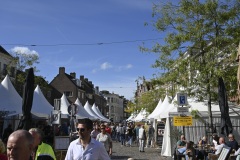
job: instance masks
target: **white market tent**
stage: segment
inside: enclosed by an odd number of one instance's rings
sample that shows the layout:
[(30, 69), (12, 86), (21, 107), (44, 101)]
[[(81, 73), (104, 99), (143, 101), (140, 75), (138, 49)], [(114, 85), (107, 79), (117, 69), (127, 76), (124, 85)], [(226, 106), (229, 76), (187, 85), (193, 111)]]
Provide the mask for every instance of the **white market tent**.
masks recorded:
[(96, 120), (96, 118), (90, 115), (84, 108), (81, 103), (79, 99), (77, 98), (75, 102), (75, 103), (78, 107), (77, 117), (76, 115), (77, 119), (82, 119), (82, 116), (84, 118), (88, 118), (92, 120)]
[(84, 108), (89, 114), (97, 119), (100, 119), (98, 120), (105, 121), (103, 119), (98, 116), (97, 117), (97, 113), (96, 115), (95, 112), (91, 109), (91, 105), (87, 102), (89, 101), (87, 101), (84, 106)]
[(12, 84), (8, 75), (6, 75), (6, 76), (2, 82), (1, 81), (0, 90), (0, 110), (4, 111), (8, 111), (12, 112), (9, 114), (21, 114), (22, 112), (22, 99), (20, 95), (17, 92)]
[(68, 107), (70, 104), (67, 99), (66, 94), (65, 96), (64, 92), (61, 98), (61, 103), (60, 108), (61, 114), (69, 114), (68, 111)]
[(95, 104), (95, 102), (92, 107), (92, 109), (96, 115), (103, 119), (104, 121), (109, 122), (111, 121), (105, 117), (104, 117)]
[[(169, 110), (168, 114), (161, 114), (166, 116), (162, 116), (162, 118), (167, 118), (167, 122), (165, 126), (165, 130), (166, 134), (164, 132), (164, 140), (163, 142), (161, 155), (164, 156), (172, 156), (175, 143), (176, 142), (170, 141), (171, 130), (170, 126), (172, 126), (171, 121), (172, 117), (180, 114), (177, 111), (177, 106), (172, 104), (171, 105), (171, 110)], [(205, 135), (205, 132), (206, 128), (202, 127), (205, 125), (201, 122), (196, 120), (193, 120), (193, 126), (189, 127), (185, 126), (185, 133), (186, 139), (190, 141), (197, 142), (199, 138)], [(237, 140), (239, 138), (240, 132), (239, 127), (240, 129), (240, 107), (232, 103), (228, 103), (229, 105), (229, 116), (230, 116), (233, 127), (233, 133), (235, 136)], [(204, 121), (208, 122), (208, 109), (207, 102), (199, 102), (197, 101), (193, 98), (189, 98), (188, 101), (189, 113), (193, 110), (197, 110)], [(215, 103), (211, 103), (212, 108), (213, 122), (217, 126), (217, 132), (220, 136), (220, 127), (219, 127), (221, 123), (221, 115), (219, 105)], [(169, 145), (169, 142), (171, 142), (171, 145)], [(182, 129), (178, 127), (180, 130)]]
[(178, 106), (176, 100), (177, 102), (177, 94), (172, 101), (167, 108), (168, 109), (162, 110), (164, 111), (160, 113), (159, 116), (161, 118), (165, 118), (169, 117), (169, 112), (172, 111), (176, 111), (177, 113), (177, 108)]
[[(10, 80), (8, 74), (1, 83), (0, 88), (0, 102), (1, 100), (0, 109), (3, 110), (13, 112), (15, 112), (11, 114), (10, 112), (10, 115), (19, 114), (21, 115), (22, 113), (22, 99), (15, 89)], [(34, 91), (33, 100), (32, 106), (31, 113), (37, 117), (41, 117), (48, 118), (51, 113), (52, 109), (53, 111), (53, 106), (51, 106), (42, 93), (42, 92), (39, 86), (37, 86)], [(8, 106), (9, 107), (4, 107), (4, 106)]]
[(151, 114), (149, 114), (148, 119), (149, 119), (156, 117), (154, 116), (158, 114), (158, 110), (160, 109), (162, 102), (162, 100), (160, 99), (157, 105)]
[(134, 119), (135, 122), (139, 122), (147, 119), (147, 115), (150, 114), (145, 110), (147, 109), (142, 109)]
[(61, 98), (61, 103), (60, 108), (61, 114), (61, 118), (67, 118), (69, 114), (68, 111), (68, 107), (70, 104), (67, 99), (66, 94), (65, 96), (64, 92)]
[(37, 116), (38, 117), (49, 117), (51, 114), (54, 108), (46, 99), (43, 94), (39, 86), (37, 84), (37, 86), (34, 91), (33, 101), (32, 106), (31, 113)]
[(159, 107), (156, 113), (157, 114), (152, 115), (152, 118), (159, 120), (161, 119), (160, 115), (166, 110), (169, 108), (169, 104), (170, 105), (168, 96), (166, 95), (163, 102), (162, 103)]
[[(0, 85), (0, 102), (1, 102), (0, 106), (0, 110), (5, 111), (10, 111), (10, 114), (5, 117), (4, 124), (4, 129), (9, 123), (13, 123), (15, 128), (17, 127), (20, 119), (22, 115), (22, 99), (20, 95), (17, 92), (12, 84), (8, 75), (6, 75), (6, 76)], [(33, 119), (42, 119), (40, 118), (48, 119), (50, 116), (51, 112), (53, 108), (45, 98), (40, 89), (38, 85), (34, 91), (32, 107), (31, 112), (33, 116)]]
[(134, 121), (134, 120), (137, 115), (133, 113), (131, 115), (126, 121)]

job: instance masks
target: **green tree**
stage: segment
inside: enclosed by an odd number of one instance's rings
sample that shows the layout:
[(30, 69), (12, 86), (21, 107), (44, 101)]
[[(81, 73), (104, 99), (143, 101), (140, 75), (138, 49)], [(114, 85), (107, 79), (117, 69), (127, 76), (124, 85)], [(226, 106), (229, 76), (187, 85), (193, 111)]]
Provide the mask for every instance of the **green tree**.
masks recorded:
[(16, 47), (11, 50), (11, 54), (14, 58), (15, 59), (11, 62), (15, 64), (16, 64), (17, 68), (17, 70), (22, 71), (23, 71), (28, 68), (34, 68), (35, 73), (37, 70), (36, 66), (35, 65), (39, 63), (39, 56), (37, 52), (33, 50), (31, 50), (26, 47)]
[[(207, 99), (209, 108), (209, 119), (212, 120), (211, 109), (211, 102), (216, 99), (216, 90), (218, 79), (218, 77), (223, 77), (227, 84), (228, 90), (236, 90), (236, 66), (234, 60), (236, 56), (236, 51), (240, 36), (240, 22), (239, 20), (240, 16), (239, 11), (240, 4), (239, 0), (222, 0), (224, 1), (208, 0), (203, 1), (195, 0), (181, 0), (178, 4), (174, 3), (161, 4), (155, 4), (153, 8), (153, 25), (157, 31), (161, 33), (165, 36), (165, 43), (157, 43), (151, 48), (141, 47), (142, 52), (151, 52), (159, 54), (159, 57), (153, 66), (168, 71), (172, 73), (163, 74), (166, 80), (170, 79), (171, 83), (176, 82), (183, 87), (189, 94), (193, 94), (201, 99)], [(210, 124), (212, 126), (211, 121)]]

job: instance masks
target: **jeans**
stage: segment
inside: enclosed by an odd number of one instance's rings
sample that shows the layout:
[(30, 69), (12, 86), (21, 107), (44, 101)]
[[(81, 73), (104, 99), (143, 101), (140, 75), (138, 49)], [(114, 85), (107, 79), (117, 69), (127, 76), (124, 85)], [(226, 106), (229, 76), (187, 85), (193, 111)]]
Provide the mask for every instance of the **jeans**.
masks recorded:
[(116, 132), (116, 141), (120, 142), (121, 140), (120, 133), (118, 132)]
[(120, 136), (121, 144), (124, 145), (125, 145), (125, 134), (121, 134)]
[(131, 147), (132, 144), (133, 136), (128, 136), (128, 140), (127, 145), (128, 143)]
[(140, 139), (139, 140), (139, 151), (144, 151), (144, 141), (146, 140)]

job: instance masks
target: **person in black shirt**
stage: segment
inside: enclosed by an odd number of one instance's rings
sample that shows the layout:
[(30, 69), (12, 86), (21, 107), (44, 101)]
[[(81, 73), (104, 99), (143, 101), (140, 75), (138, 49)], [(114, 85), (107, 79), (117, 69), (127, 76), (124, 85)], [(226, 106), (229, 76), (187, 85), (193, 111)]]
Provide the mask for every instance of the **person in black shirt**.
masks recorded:
[(13, 133), (12, 125), (10, 123), (7, 128), (5, 128), (3, 135), (3, 142), (6, 143), (7, 143), (9, 135)]
[(237, 151), (238, 149), (238, 142), (235, 140), (234, 135), (230, 133), (228, 136), (229, 140), (226, 144), (228, 147), (231, 147), (231, 149)]

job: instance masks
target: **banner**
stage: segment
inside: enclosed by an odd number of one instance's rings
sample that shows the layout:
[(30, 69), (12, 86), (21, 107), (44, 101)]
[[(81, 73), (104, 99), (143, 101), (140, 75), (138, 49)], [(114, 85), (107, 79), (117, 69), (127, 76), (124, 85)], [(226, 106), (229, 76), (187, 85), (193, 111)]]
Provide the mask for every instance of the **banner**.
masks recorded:
[(192, 120), (192, 116), (174, 116), (173, 119), (173, 125), (176, 126), (192, 126), (193, 121)]

